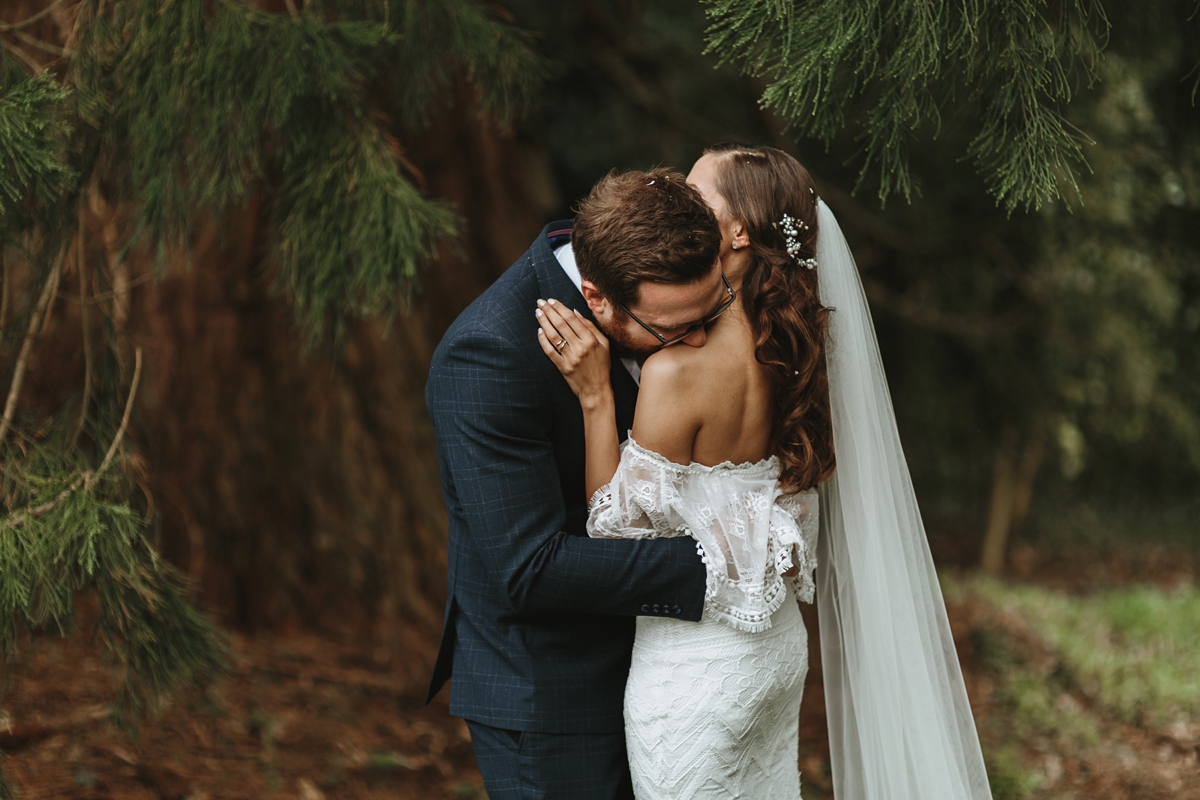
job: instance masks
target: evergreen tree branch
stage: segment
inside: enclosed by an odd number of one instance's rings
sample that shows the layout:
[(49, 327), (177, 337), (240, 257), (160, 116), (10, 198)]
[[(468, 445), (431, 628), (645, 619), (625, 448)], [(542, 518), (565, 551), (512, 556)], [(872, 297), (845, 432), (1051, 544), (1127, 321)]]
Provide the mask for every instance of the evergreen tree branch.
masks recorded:
[(42, 516), (54, 509), (66, 500), (84, 485), (92, 473), (88, 470), (75, 476), (71, 483), (50, 500), (32, 508), (19, 511), (4, 521), (2, 528), (7, 529), (14, 529), (22, 527), (31, 520)]
[(4, 248), (0, 245), (0, 340), (2, 340), (6, 329), (11, 277)]
[(56, 734), (68, 732), (107, 718), (111, 716), (112, 710), (102, 705), (91, 705), (58, 717), (37, 722), (12, 724), (6, 721), (5, 729), (0, 731), (0, 751), (12, 752), (48, 738)]
[(151, 269), (131, 279), (127, 279), (121, 284), (121, 288), (98, 293), (83, 300), (61, 292), (58, 296), (64, 300), (75, 304), (91, 306), (100, 304), (108, 300), (127, 294), (129, 290), (145, 283), (155, 280), (159, 275), (155, 270)]
[(55, 82), (50, 75), (30, 78), (23, 75), (13, 86), (0, 86), (0, 230), (7, 239), (33, 223), (34, 204), (41, 203), (53, 204), (70, 188), (74, 174), (63, 158), (64, 140), (70, 129), (62, 118), (63, 107), (70, 94)]
[(1067, 122), (1062, 109), (1071, 100), (1072, 76), (1079, 71), (1093, 78), (1108, 23), (1097, 0), (1067, 0), (1049, 7), (1039, 0), (1012, 0), (1004, 4), (955, 4), (940, 0), (856, 0), (852, 2), (781, 3), (776, 0), (704, 0), (711, 21), (706, 52), (715, 53), (722, 63), (735, 61), (744, 72), (767, 81), (760, 103), (779, 112), (796, 135), (829, 141), (850, 126), (861, 144), (859, 184), (875, 171), (881, 200), (894, 193), (909, 197), (917, 188), (909, 166), (908, 145), (920, 136), (937, 137), (948, 111), (980, 130), (967, 152), (997, 200), (1012, 210), (1016, 205), (1034, 206), (1060, 196), (1059, 183), (1074, 187), (1076, 166), (1086, 168), (1081, 145), (1088, 140)]
[(85, 471), (77, 475), (68, 486), (59, 492), (54, 498), (35, 507), (17, 512), (4, 522), (3, 528), (8, 529), (20, 528), (31, 520), (42, 516), (53, 510), (79, 490), (89, 491), (109, 466), (126, 433), (138, 387), (142, 365), (142, 348), (138, 346), (135, 353), (135, 370), (120, 426), (101, 464), (94, 470)]
[(56, 56), (61, 56), (65, 53), (64, 48), (49, 43), (18, 30), (14, 30), (9, 33), (23, 42), (35, 48)]
[[(476, 92), (477, 108), (504, 119), (530, 97), (538, 62), (527, 39), (482, 0), (289, 0), (289, 13), (269, 13), (244, 0), (87, 0), (64, 6), (75, 19), (59, 64), (43, 75), (36, 27), (0, 31), (0, 79), (0, 237), (14, 259), (19, 241), (35, 242), (36, 277), (14, 308), (37, 319), (36, 331), (12, 365), (25, 387), (11, 387), (0, 449), (13, 457), (3, 482), (5, 518), (0, 524), (0, 571), (22, 579), (0, 581), (0, 647), (12, 656), (18, 625), (68, 627), (80, 592), (95, 590), (100, 600), (99, 634), (123, 684), (115, 705), (118, 721), (133, 722), (170, 691), (213, 673), (222, 660), (218, 634), (189, 600), (187, 581), (159, 556), (144, 534), (146, 517), (129, 502), (134, 479), (121, 464), (144, 365), (140, 347), (125, 401), (92, 393), (120, 391), (95, 371), (108, 369), (93, 336), (112, 338), (114, 327), (96, 322), (89, 305), (154, 276), (155, 264), (133, 282), (103, 286), (104, 264), (87, 262), (91, 244), (71, 210), (83, 186), (104, 186), (105, 200), (123, 213), (111, 226), (110, 253), (146, 248), (151, 255), (195, 252), (195, 232), (249, 197), (263, 199), (265, 234), (274, 245), (265, 258), (302, 321), (327, 331), (358, 315), (392, 312), (439, 247), (459, 229), (450, 206), (428, 196), (396, 133), (411, 129), (466, 86)], [(46, 352), (50, 315), (59, 292), (80, 303), (85, 365), (83, 401), (41, 428), (48, 435), (16, 439), (25, 429), (33, 355)], [(78, 266), (79, 292), (63, 289), (62, 274), (72, 256)], [(105, 451), (83, 458), (79, 445), (86, 432), (89, 446), (110, 441)], [(21, 286), (9, 265), (0, 264), (15, 293)], [(53, 262), (56, 285), (42, 286)], [(13, 327), (11, 308), (0, 314)]]
[(159, 559), (141, 538), (144, 556), (126, 570), (114, 569), (99, 577), (96, 584), (101, 600), (99, 631), (102, 641), (122, 668), (124, 682), (114, 704), (114, 723), (133, 733), (146, 713), (160, 707), (162, 698), (169, 693), (192, 684), (199, 678), (210, 679), (228, 665), (228, 653), (223, 638), (205, 615), (189, 602), (186, 580), (175, 568)]
[(111, 28), (93, 20), (84, 30), (71, 65), (80, 96), (105, 92), (110, 99), (91, 120), (102, 140), (126, 143), (110, 168), (115, 202), (127, 202), (133, 210), (133, 231), (163, 263), (167, 252), (185, 252), (197, 225), (266, 186), (272, 214), (273, 261), (280, 266), (276, 286), (284, 288), (314, 342), (338, 330), (345, 319), (393, 311), (397, 299), (412, 291), (421, 268), (458, 228), (452, 209), (422, 193), (418, 173), (406, 169), (403, 149), (388, 129), (391, 118), (377, 109), (381, 92), (395, 100), (403, 127), (419, 125), (453, 82), (465, 76), (477, 90), (480, 108), (505, 118), (525, 103), (541, 65), (525, 38), (474, 0), (406, 3), (394, 9), (382, 1), (312, 4), (295, 16), (262, 11), (237, 0), (179, 0), (166, 6), (149, 0), (132, 0), (115, 9)]
[(35, 307), (14, 368), (13, 376), (0, 424), (0, 452), (2, 452), (4, 443), (11, 428), (21, 390), (34, 343), (48, 315), (56, 293), (67, 249), (63, 248), (58, 254)]
[(85, 426), (92, 391), (93, 371), (89, 317), (89, 304), (87, 300), (87, 274), (85, 257), (83, 211), (82, 203), (79, 208), (79, 227), (77, 235), (77, 245), (76, 260), (79, 283), (79, 295), (81, 322), (81, 334), (83, 342), (85, 366), (84, 387), (80, 411), (80, 416), (67, 448), (68, 452), (73, 451)]
[(135, 368), (127, 400), (119, 428), (103, 460), (97, 469), (86, 478), (84, 488), (89, 489), (109, 465), (120, 446), (127, 430), (138, 388), (142, 366), (142, 349), (139, 345), (135, 351)]
[[(847, 226), (856, 228), (877, 241), (899, 251), (924, 256), (936, 255), (944, 250), (950, 241), (937, 238), (919, 236), (906, 229), (901, 229), (865, 207), (855, 199), (854, 195), (810, 170), (817, 193)], [(765, 126), (770, 132), (772, 144), (800, 160), (800, 154), (795, 142), (788, 138), (777, 115), (766, 109), (761, 109), (761, 117)]]
[(35, 77), (41, 76), (45, 69), (42, 64), (19, 48), (14, 46), (2, 37), (0, 37), (0, 46), (2, 46), (24, 63), (31, 69)]
[[(279, 268), (276, 285), (287, 291), (312, 344), (339, 333), (345, 320), (385, 312), (393, 308), (397, 294), (416, 280), (421, 263), (431, 257), (439, 240), (449, 238), (457, 229), (457, 219), (445, 204), (425, 198), (402, 173), (391, 142), (366, 120), (342, 119), (318, 106), (302, 117), (327, 123), (310, 127), (309, 136), (295, 143), (284, 155), (280, 192), (273, 205), (275, 247)], [(346, 216), (329, 214), (331, 208), (341, 209)]]
[[(18, 621), (41, 628), (56, 624), (63, 631), (74, 611), (75, 598), (82, 592), (94, 589), (99, 599), (98, 635), (110, 660), (116, 666), (121, 685), (112, 707), (115, 724), (133, 732), (143, 714), (160, 706), (165, 695), (200, 679), (208, 680), (227, 665), (229, 655), (222, 638), (209, 619), (190, 603), (187, 580), (171, 565), (161, 560), (142, 532), (143, 518), (126, 504), (107, 499), (111, 491), (124, 492), (126, 483), (119, 478), (85, 491), (77, 491), (40, 517), (0, 535), (0, 564), (7, 575), (22, 575), (22, 579), (0, 581), (0, 644), (9, 661), (15, 656)], [(53, 460), (54, 453), (42, 452)]]
[(16, 31), (29, 26), (39, 21), (52, 13), (66, 1), (64, 0), (53, 0), (47, 7), (39, 11), (24, 19), (14, 23), (6, 23), (0, 22), (0, 32)]

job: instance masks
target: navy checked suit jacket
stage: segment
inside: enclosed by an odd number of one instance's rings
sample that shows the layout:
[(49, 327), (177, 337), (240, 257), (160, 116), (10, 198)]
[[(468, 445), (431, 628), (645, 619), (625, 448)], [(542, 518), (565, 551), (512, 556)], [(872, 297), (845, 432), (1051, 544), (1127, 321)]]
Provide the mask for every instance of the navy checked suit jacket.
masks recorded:
[[(609, 733), (622, 731), (623, 692), (630, 661), (635, 614), (657, 614), (695, 621), (701, 617), (706, 574), (691, 537), (637, 541), (587, 538), (583, 416), (578, 401), (536, 341), (535, 300), (553, 298), (591, 317), (586, 304), (555, 258), (551, 247), (569, 237), (570, 222), (547, 225), (528, 252), (458, 317), (439, 344), (432, 362), (425, 396), (437, 439), (439, 467), (449, 521), (448, 592), (444, 633), (429, 692), (430, 700), (452, 675), (450, 709), (453, 714), (501, 728), (552, 733)], [(612, 378), (621, 435), (632, 426), (637, 385), (614, 357)]]

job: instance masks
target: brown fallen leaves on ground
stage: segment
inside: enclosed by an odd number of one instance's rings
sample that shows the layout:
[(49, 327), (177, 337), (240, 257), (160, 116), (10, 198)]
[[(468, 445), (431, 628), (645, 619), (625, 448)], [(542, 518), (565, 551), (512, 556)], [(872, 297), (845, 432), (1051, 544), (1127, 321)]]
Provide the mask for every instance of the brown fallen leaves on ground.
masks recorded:
[[(135, 741), (109, 724), (103, 704), (112, 694), (111, 677), (96, 652), (82, 641), (41, 640), (18, 669), (13, 688), (2, 704), (7, 714), (4, 772), (22, 798), (70, 798), (83, 800), (266, 800), (274, 798), (475, 798), (484, 796), (464, 722), (448, 715), (444, 696), (424, 708), (422, 679), (432, 642), (419, 639), (410, 653), (369, 651), (310, 635), (233, 639), (237, 660), (233, 669), (211, 688), (190, 690), (175, 699), (159, 718), (148, 721)], [(418, 659), (418, 669), (397, 668), (393, 660)]]
[[(177, 696), (158, 718), (148, 720), (136, 742), (112, 726), (105, 705), (113, 695), (112, 676), (84, 634), (68, 641), (41, 638), (12, 669), (12, 688), (0, 702), (0, 748), (9, 753), (0, 766), (22, 800), (271, 800), (485, 798), (465, 723), (448, 715), (445, 691), (427, 708), (422, 702), (437, 640), (411, 631), (388, 650), (308, 633), (233, 638), (234, 668), (210, 688), (195, 688)], [(1062, 690), (1051, 713), (1090, 714), (1100, 735), (1084, 752), (1066, 752), (1030, 743), (999, 743), (1019, 748), (1040, 767), (1042, 782), (1034, 797), (1160, 800), (1200, 799), (1200, 722), (1158, 730), (1118, 721), (1089, 706), (1086, 695)], [(1019, 618), (969, 598), (949, 605), (950, 617), (980, 731), (1005, 730), (991, 723), (1011, 710), (992, 700), (999, 678), (976, 648), (981, 629), (1003, 638), (1028, 671), (1053, 675), (1055, 656)], [(807, 800), (832, 798), (815, 614), (805, 609), (812, 642), (810, 674), (802, 708), (800, 757)]]

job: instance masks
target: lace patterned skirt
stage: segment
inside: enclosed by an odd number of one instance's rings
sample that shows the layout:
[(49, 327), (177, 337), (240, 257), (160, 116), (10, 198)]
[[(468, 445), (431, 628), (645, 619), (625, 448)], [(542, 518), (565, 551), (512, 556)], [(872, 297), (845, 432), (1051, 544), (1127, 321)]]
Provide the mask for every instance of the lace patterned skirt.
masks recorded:
[(772, 628), (762, 633), (737, 632), (722, 622), (706, 620), (696, 623), (657, 617), (639, 617), (624, 707), (627, 748), (636, 800), (691, 800), (701, 798), (744, 798), (756, 800), (797, 800), (801, 797), (798, 764), (799, 711), (808, 664), (807, 633), (789, 582), (787, 600), (772, 616)]

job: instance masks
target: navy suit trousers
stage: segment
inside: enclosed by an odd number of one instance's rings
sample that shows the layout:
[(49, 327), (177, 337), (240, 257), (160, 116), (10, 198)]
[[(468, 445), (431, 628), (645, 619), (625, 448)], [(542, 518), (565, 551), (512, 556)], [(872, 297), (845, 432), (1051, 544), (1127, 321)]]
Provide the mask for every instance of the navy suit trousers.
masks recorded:
[(634, 800), (623, 734), (550, 734), (507, 730), (468, 720), (468, 725), (489, 800)]

